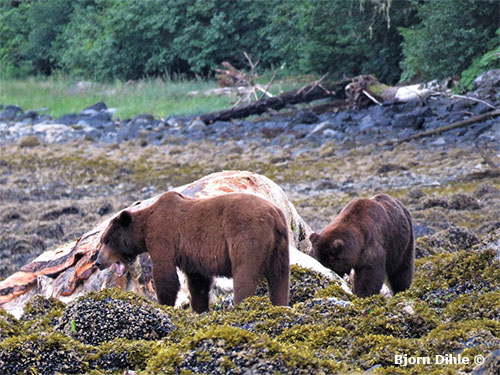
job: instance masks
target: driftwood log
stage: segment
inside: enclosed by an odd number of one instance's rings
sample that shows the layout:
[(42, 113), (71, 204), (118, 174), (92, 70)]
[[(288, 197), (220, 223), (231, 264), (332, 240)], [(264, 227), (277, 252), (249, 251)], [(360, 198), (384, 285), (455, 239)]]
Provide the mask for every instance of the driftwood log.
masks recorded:
[[(75, 241), (45, 252), (0, 283), (0, 306), (16, 316), (22, 315), (24, 304), (37, 294), (57, 298), (65, 302), (69, 302), (90, 291), (96, 291), (109, 287), (117, 287), (124, 290), (129, 290), (153, 300), (156, 299), (152, 277), (151, 262), (147, 253), (141, 254), (134, 263), (127, 274), (121, 277), (114, 271), (114, 267), (100, 271), (94, 266), (100, 237), (112, 217), (79, 238)], [(212, 174), (187, 185), (172, 189), (193, 198), (207, 198), (233, 192), (242, 192), (256, 194), (273, 203), (285, 213), (289, 230), (290, 248), (290, 262), (324, 273), (329, 278), (337, 280), (339, 284), (348, 291), (349, 289), (343, 280), (307, 254), (310, 249), (309, 235), (312, 231), (299, 215), (280, 187), (268, 178), (254, 173), (242, 171), (226, 171)], [(215, 294), (227, 293), (232, 287), (232, 280), (216, 278)], [(159, 197), (155, 196), (147, 200), (135, 203), (126, 209), (137, 210), (153, 204)], [(182, 286), (178, 296), (177, 305), (187, 302), (188, 294), (186, 284), (181, 282)], [(180, 272), (180, 280), (185, 279)]]
[(289, 91), (273, 97), (259, 100), (246, 105), (237, 106), (230, 109), (215, 112), (202, 115), (199, 118), (207, 124), (217, 121), (228, 121), (233, 119), (244, 118), (253, 115), (261, 114), (271, 110), (279, 110), (289, 105), (309, 102), (320, 99), (327, 98), (346, 99), (345, 86), (352, 82), (352, 78), (337, 82), (328, 82), (322, 83), (320, 80), (296, 90)]
[(365, 75), (334, 82), (325, 81), (325, 76), (314, 82), (299, 89), (290, 91), (268, 98), (262, 98), (249, 104), (237, 106), (232, 108), (202, 115), (198, 118), (208, 124), (218, 121), (226, 121), (261, 114), (271, 110), (276, 111), (291, 105), (311, 102), (316, 100), (328, 98), (346, 101), (350, 107), (358, 109), (372, 103), (380, 105), (389, 103), (404, 102), (415, 100), (423, 100), (428, 96), (437, 93), (417, 85), (398, 87), (385, 85), (381, 83), (374, 77), (370, 75)]

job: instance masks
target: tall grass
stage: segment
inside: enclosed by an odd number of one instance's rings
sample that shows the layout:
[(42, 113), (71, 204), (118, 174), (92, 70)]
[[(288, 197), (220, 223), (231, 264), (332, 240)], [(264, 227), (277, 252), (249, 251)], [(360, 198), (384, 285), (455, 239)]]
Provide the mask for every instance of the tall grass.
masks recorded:
[[(190, 115), (210, 112), (231, 107), (236, 99), (225, 96), (207, 96), (202, 94), (194, 96), (186, 96), (189, 91), (201, 91), (218, 87), (217, 82), (197, 79), (193, 80), (148, 79), (139, 81), (128, 82), (116, 81), (112, 83), (98, 83), (87, 81), (80, 81), (60, 76), (53, 77), (17, 79), (0, 77), (0, 101), (4, 106), (12, 104), (22, 107), (25, 111), (31, 109), (38, 111), (46, 108), (45, 112), (55, 118), (67, 113), (78, 113), (83, 109), (102, 100), (110, 108), (116, 108), (115, 118), (123, 119), (142, 113), (148, 113), (158, 117), (167, 117), (173, 115)], [(313, 77), (309, 76), (302, 76), (296, 77), (286, 76), (274, 81), (269, 91), (275, 95), (281, 92), (295, 88), (312, 81)], [(268, 72), (257, 80), (264, 88), (271, 79), (271, 73)]]
[(54, 117), (70, 113), (77, 113), (86, 107), (101, 101), (105, 102), (108, 107), (117, 109), (114, 116), (122, 119), (142, 113), (149, 113), (157, 117), (167, 117), (171, 115), (187, 115), (208, 112), (232, 106), (230, 98), (200, 95), (192, 97), (185, 95), (190, 91), (207, 89), (217, 87), (217, 82), (194, 80), (165, 81), (160, 79), (152, 79), (127, 83), (118, 81), (105, 84), (89, 82), (79, 82), (69, 79), (48, 77), (41, 79), (35, 78), (21, 79), (0, 79), (0, 102), (4, 105), (15, 104), (26, 110), (33, 109), (38, 111), (46, 107), (46, 112)]

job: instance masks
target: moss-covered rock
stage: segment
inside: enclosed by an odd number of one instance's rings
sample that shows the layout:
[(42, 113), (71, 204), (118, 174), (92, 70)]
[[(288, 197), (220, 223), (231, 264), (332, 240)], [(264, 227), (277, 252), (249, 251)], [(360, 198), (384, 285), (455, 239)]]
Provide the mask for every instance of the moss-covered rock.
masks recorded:
[(59, 320), (56, 329), (84, 343), (95, 345), (118, 338), (125, 338), (131, 340), (156, 340), (168, 336), (175, 328), (165, 312), (143, 299), (135, 298), (126, 298), (132, 293), (124, 294), (125, 299), (119, 299), (108, 297), (103, 298), (95, 293), (78, 299), (67, 306)]
[(417, 246), (422, 248), (429, 254), (436, 254), (448, 252), (455, 252), (460, 250), (469, 249), (474, 245), (478, 243), (479, 241), (478, 237), (471, 231), (466, 228), (462, 228), (457, 226), (451, 226), (451, 227), (433, 234), (429, 236), (421, 238), (417, 240)]
[(19, 335), (22, 331), (20, 324), (16, 318), (9, 314), (3, 309), (0, 308), (0, 340), (4, 339), (11, 336)]
[(77, 374), (84, 373), (88, 366), (85, 355), (89, 350), (89, 348), (59, 333), (36, 333), (38, 334), (14, 336), (6, 339), (0, 342), (0, 366), (3, 375), (32, 374), (47, 374), (47, 375), (59, 373), (66, 374)]
[(40, 295), (37, 295), (26, 304), (24, 308), (24, 313), (20, 320), (24, 323), (24, 328), (27, 333), (32, 333), (38, 331), (51, 331), (58, 322), (58, 320), (62, 314), (66, 305), (57, 299), (52, 298), (48, 299)]
[(338, 372), (347, 367), (332, 361), (318, 359), (312, 352), (306, 349), (299, 350), (289, 345), (280, 344), (264, 335), (260, 335), (241, 329), (224, 325), (213, 325), (197, 333), (194, 337), (186, 339), (176, 348), (168, 347), (159, 351), (158, 355), (148, 363), (146, 374), (153, 374), (163, 373), (172, 374), (243, 374), (247, 373), (266, 374), (288, 373), (293, 374), (328, 374)]

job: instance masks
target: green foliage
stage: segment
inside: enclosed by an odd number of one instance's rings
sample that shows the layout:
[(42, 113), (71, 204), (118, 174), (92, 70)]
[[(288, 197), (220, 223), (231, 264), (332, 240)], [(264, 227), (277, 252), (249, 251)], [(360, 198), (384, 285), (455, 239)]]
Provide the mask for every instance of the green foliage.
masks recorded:
[(331, 73), (334, 77), (339, 78), (344, 75), (350, 76), (360, 74), (374, 74), (383, 82), (392, 83), (398, 80), (400, 73), (398, 65), (401, 53), (400, 45), (401, 37), (397, 31), (397, 27), (411, 24), (414, 20), (414, 11), (411, 2), (404, 0), (395, 2), (389, 7), (392, 22), (388, 23), (387, 14), (381, 11), (380, 2), (368, 1), (325, 1), (316, 1), (302, 2), (296, 7), (297, 17), (297, 33), (290, 36), (294, 38), (299, 34), (299, 69), (304, 72)]
[(466, 89), (469, 90), (473, 88), (473, 84), (474, 79), (482, 73), (491, 69), (500, 68), (500, 28), (498, 28), (496, 32), (497, 38), (493, 39), (496, 41), (496, 48), (490, 51), (479, 57), (475, 58), (469, 68), (468, 68), (462, 72), (460, 84)]
[[(498, 25), (498, 16), (500, 9), (500, 3), (496, 0), (442, 0), (438, 1), (425, 1), (417, 6), (418, 14), (421, 22), (410, 28), (399, 28), (404, 40), (402, 44), (404, 59), (401, 64), (403, 71), (401, 79), (406, 80), (414, 78), (426, 79), (443, 78), (457, 75), (468, 67), (476, 56), (481, 55), (492, 48), (491, 44)], [(419, 3), (415, 0), (415, 4)]]
[(259, 71), (282, 67), (286, 73), (329, 74), (331, 78), (361, 74), (374, 74), (381, 82), (391, 83), (416, 77), (435, 78), (457, 75), (464, 69), (463, 84), (468, 87), (476, 74), (498, 64), (498, 41), (494, 35), (498, 19), (499, 4), (497, 0), (450, 0), (430, 1), (408, 0), (314, 0), (292, 1), (268, 0), (264, 1), (242, 0), (74, 0), (25, 0), (0, 3), (0, 71), (3, 77), (20, 77), (30, 75), (50, 75), (58, 71), (96, 80), (137, 80), (145, 77), (184, 76), (211, 76), (224, 60), (239, 68), (249, 68), (243, 50), (259, 62)]

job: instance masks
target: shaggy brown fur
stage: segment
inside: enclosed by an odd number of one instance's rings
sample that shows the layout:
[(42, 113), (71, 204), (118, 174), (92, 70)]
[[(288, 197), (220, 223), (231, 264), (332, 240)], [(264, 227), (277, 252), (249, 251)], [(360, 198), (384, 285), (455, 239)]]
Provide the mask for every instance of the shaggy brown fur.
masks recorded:
[(101, 238), (101, 248), (95, 265), (102, 269), (118, 262), (118, 271), (125, 273), (129, 264), (138, 254), (147, 251), (151, 258), (156, 292), (160, 304), (174, 305), (180, 285), (176, 270), (176, 266), (186, 273), (191, 297), (191, 304), (194, 311), (201, 312), (208, 310), (209, 292), (214, 276), (233, 277), (235, 304), (254, 294), (259, 280), (263, 275), (268, 281), (271, 302), (276, 305), (288, 305), (289, 293), (289, 254), (288, 233), (284, 213), (268, 201), (251, 194), (233, 193), (206, 199), (192, 199), (175, 192), (166, 192), (152, 206), (136, 211), (124, 211), (111, 221)]
[(319, 234), (314, 233), (309, 236), (313, 247), (312, 255), (324, 265), (340, 275), (350, 273), (351, 269), (355, 271), (353, 292), (357, 295), (363, 297), (379, 293), (386, 275), (394, 293), (405, 290), (410, 286), (413, 278), (415, 250), (411, 216), (400, 201), (385, 194), (380, 194), (368, 199), (357, 199), (349, 203), (335, 219)]

